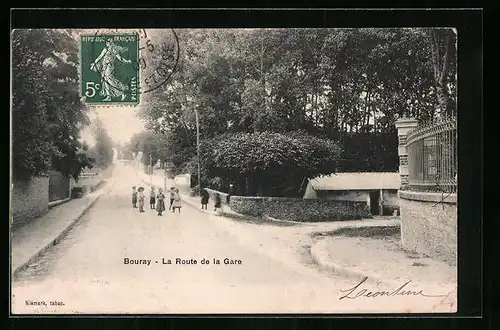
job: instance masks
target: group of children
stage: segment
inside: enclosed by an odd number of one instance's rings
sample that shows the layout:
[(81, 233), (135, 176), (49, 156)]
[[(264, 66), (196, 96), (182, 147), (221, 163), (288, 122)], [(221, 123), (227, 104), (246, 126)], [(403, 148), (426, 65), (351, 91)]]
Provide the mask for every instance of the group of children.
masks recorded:
[[(165, 205), (165, 196), (162, 189), (160, 187), (158, 194), (155, 194), (155, 188), (151, 186), (149, 204), (151, 210), (156, 210), (158, 216), (162, 216), (162, 213), (166, 210)], [(132, 202), (133, 208), (139, 208), (139, 212), (144, 212), (145, 197), (143, 187), (132, 186)], [(182, 206), (181, 203), (181, 197), (178, 189), (171, 187), (170, 190), (170, 201), (169, 210), (175, 213), (176, 208), (180, 212)], [(201, 199), (202, 209), (207, 209), (209, 194), (207, 190), (203, 189), (201, 192)], [(216, 192), (214, 204), (214, 211), (221, 207), (221, 198), (219, 193)]]
[[(155, 188), (151, 186), (150, 194), (150, 198), (149, 202), (151, 210), (156, 210), (158, 216), (162, 216), (162, 213), (166, 210), (165, 205), (165, 196), (162, 189), (160, 187), (158, 194), (155, 194)], [(133, 186), (132, 198), (132, 202), (133, 208), (139, 208), (139, 212), (144, 212), (144, 204), (145, 196), (143, 192), (145, 188)], [(181, 208), (181, 199), (180, 194), (178, 189), (171, 187), (170, 190), (170, 202), (169, 209), (174, 213), (176, 208), (180, 212)]]

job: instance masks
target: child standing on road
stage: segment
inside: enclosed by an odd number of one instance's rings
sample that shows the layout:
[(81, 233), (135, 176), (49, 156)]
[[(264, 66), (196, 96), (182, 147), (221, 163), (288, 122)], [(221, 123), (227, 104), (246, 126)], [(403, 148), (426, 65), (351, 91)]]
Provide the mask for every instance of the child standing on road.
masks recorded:
[(170, 189), (170, 201), (169, 210), (172, 209), (173, 201), (174, 203), (175, 193), (175, 189), (176, 188), (172, 187)]
[(175, 213), (175, 212), (176, 207), (179, 211), (180, 214), (181, 206), (181, 199), (180, 194), (178, 189), (175, 189), (174, 192), (174, 199), (172, 205), (172, 212)]
[(155, 209), (155, 188), (153, 187), (151, 187), (150, 194), (150, 208), (151, 210)]
[(202, 209), (207, 209), (208, 199), (209, 201), (209, 195), (207, 190), (205, 189), (204, 188), (201, 192), (201, 199)]
[(215, 197), (214, 210), (215, 211), (217, 211), (217, 208), (221, 208), (221, 198), (219, 193), (216, 193)]
[(156, 211), (158, 212), (157, 216), (162, 216), (162, 212), (165, 211), (165, 204), (164, 202), (165, 196), (163, 193), (162, 189), (160, 187), (158, 195), (156, 197), (157, 202), (156, 205)]
[(139, 187), (138, 190), (138, 194), (139, 208), (139, 212), (145, 212), (143, 208), (144, 208), (144, 201), (145, 197), (144, 192), (143, 194), (144, 189), (143, 187)]
[(137, 208), (137, 197), (136, 186), (133, 186), (132, 189), (133, 189), (132, 196), (132, 200), (133, 208)]

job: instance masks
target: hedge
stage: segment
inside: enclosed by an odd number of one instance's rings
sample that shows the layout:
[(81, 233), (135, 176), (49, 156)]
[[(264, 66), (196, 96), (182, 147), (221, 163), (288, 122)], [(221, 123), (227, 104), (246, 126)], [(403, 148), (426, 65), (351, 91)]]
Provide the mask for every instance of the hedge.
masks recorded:
[(260, 217), (267, 216), (278, 219), (303, 222), (312, 222), (335, 221), (349, 220), (367, 218), (372, 218), (368, 205), (364, 202), (315, 199), (290, 198), (276, 197), (258, 197), (232, 196), (230, 200), (230, 206), (233, 211), (241, 214)]

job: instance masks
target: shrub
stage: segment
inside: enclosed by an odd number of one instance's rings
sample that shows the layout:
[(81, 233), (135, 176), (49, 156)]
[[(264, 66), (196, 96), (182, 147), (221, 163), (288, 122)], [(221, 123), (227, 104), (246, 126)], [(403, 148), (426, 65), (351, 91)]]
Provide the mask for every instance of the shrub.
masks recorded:
[(234, 183), (236, 190), (241, 192), (245, 195), (274, 196), (300, 196), (299, 189), (304, 179), (332, 173), (335, 169), (337, 160), (341, 151), (337, 143), (331, 140), (323, 139), (302, 133), (290, 133), (284, 134), (267, 132), (259, 133), (232, 133), (224, 134), (202, 143), (201, 150), (201, 155), (203, 167), (211, 177), (220, 177), (224, 181)]

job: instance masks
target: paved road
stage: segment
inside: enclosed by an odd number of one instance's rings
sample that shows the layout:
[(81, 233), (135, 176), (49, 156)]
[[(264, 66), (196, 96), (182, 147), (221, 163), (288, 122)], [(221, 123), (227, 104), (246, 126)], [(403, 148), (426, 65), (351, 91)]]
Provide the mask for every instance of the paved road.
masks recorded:
[[(141, 184), (130, 168), (119, 165), (115, 171), (113, 188), (109, 194), (102, 197), (95, 205), (79, 222), (64, 240), (46, 253), (41, 260), (31, 266), (12, 285), (13, 313), (301, 313), (374, 312), (408, 311), (418, 312), (438, 302), (443, 298), (393, 297), (363, 298), (339, 300), (341, 290), (353, 287), (356, 283), (346, 279), (329, 276), (308, 267), (273, 259), (258, 251), (250, 244), (244, 244), (211, 219), (209, 215), (185, 204), (181, 213), (166, 213), (162, 218), (147, 207), (145, 214), (131, 208), (130, 196), (132, 184)], [(124, 264), (125, 257), (131, 260), (151, 260), (151, 264)], [(176, 264), (177, 257), (183, 260), (197, 260), (197, 264)], [(45, 301), (47, 306), (27, 305), (26, 301)], [(240, 260), (242, 264), (223, 264), (226, 258), (230, 260)], [(65, 305), (51, 306), (50, 301), (57, 301)], [(203, 258), (209, 260), (210, 264), (200, 264)], [(221, 264), (213, 264), (214, 258), (219, 260)], [(163, 264), (164, 260), (171, 260), (172, 264)]]

